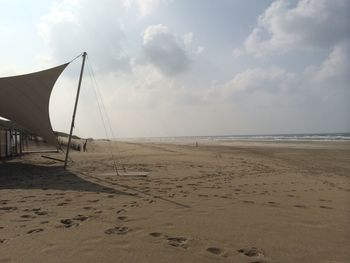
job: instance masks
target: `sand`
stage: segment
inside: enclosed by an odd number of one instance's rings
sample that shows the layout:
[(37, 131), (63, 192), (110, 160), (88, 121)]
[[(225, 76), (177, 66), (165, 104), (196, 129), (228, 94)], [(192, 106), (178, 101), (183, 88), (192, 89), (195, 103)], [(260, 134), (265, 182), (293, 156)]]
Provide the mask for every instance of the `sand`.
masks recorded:
[[(86, 153), (72, 152), (72, 163), (68, 171), (62, 170), (61, 163), (42, 158), (40, 154), (32, 154), (0, 164), (0, 262), (209, 262), (350, 262), (350, 144), (342, 142), (327, 143), (316, 142), (302, 143), (246, 142), (200, 142), (197, 148), (193, 142), (118, 142), (117, 164), (120, 168), (123, 163), (127, 172), (149, 172), (149, 174), (126, 174), (118, 176), (113, 173), (113, 165), (106, 142), (95, 141), (89, 145)], [(48, 155), (61, 158), (57, 153)]]

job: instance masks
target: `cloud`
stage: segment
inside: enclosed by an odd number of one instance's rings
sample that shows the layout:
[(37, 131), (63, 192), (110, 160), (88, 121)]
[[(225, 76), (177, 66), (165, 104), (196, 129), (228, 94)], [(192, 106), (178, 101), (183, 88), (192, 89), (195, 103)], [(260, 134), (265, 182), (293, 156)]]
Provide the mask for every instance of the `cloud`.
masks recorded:
[(216, 90), (224, 97), (230, 99), (250, 99), (256, 97), (268, 95), (275, 97), (285, 96), (293, 97), (299, 100), (314, 100), (318, 98), (326, 98), (332, 93), (339, 97), (349, 96), (350, 89), (347, 87), (350, 82), (350, 66), (349, 62), (350, 56), (350, 41), (342, 41), (333, 47), (326, 58), (319, 65), (311, 65), (307, 67), (300, 73), (291, 72), (279, 67), (257, 68), (253, 68), (247, 69), (236, 74), (232, 79), (221, 85), (217, 85)]
[(269, 68), (260, 68), (248, 69), (235, 75), (234, 78), (224, 85), (225, 91), (231, 93), (244, 93), (248, 94), (257, 93), (278, 93), (282, 91), (285, 91), (290, 88), (290, 83), (295, 79), (295, 75), (283, 69), (275, 67)]
[(66, 0), (62, 2), (58, 2), (53, 5), (50, 13), (42, 17), (38, 27), (39, 33), (46, 43), (48, 48), (48, 53), (42, 56), (51, 57), (56, 61), (66, 61), (85, 51), (94, 59), (95, 65), (98, 70), (106, 72), (122, 70), (128, 69), (129, 63), (129, 58), (124, 52), (123, 47), (123, 43), (125, 36), (118, 18), (118, 10), (122, 10), (123, 5), (119, 1), (105, 0), (97, 5), (95, 1), (91, 0)]
[(326, 59), (321, 65), (315, 74), (315, 79), (319, 81), (323, 81), (331, 79), (339, 81), (342, 77), (346, 76), (348, 81), (350, 80), (350, 77), (347, 76), (350, 71), (350, 67), (349, 63), (350, 57), (350, 41), (344, 41), (334, 46), (334, 47)]
[[(252, 31), (245, 41), (243, 50), (248, 53), (252, 53), (258, 55), (263, 55), (270, 52), (276, 52), (287, 51), (293, 49), (316, 48), (331, 48), (337, 43), (349, 37), (350, 33), (350, 2), (346, 0), (336, 0), (332, 1), (324, 0), (299, 0), (294, 7), (291, 1), (283, 0), (277, 0), (268, 7), (263, 14), (259, 16), (257, 25)], [(233, 52), (239, 54), (239, 49)]]
[(197, 55), (201, 55), (205, 50), (206, 49), (202, 46), (194, 46), (194, 36), (193, 32), (188, 32), (190, 33), (186, 33), (183, 37), (183, 41), (185, 49), (188, 53), (195, 56)]
[[(294, 132), (314, 132), (319, 131), (340, 132), (350, 130), (350, 119), (348, 113), (350, 109), (349, 101), (350, 97), (350, 90), (348, 86), (350, 81), (348, 65), (344, 64), (348, 57), (343, 57), (346, 48), (341, 45), (333, 49), (328, 56), (320, 65), (316, 65), (300, 73), (291, 72), (278, 67), (248, 69), (236, 74), (227, 82), (215, 84), (209, 91), (203, 104), (223, 108), (223, 115), (222, 119), (227, 121), (227, 127), (253, 128), (257, 133)], [(345, 65), (345, 70), (339, 70), (341, 65)]]
[(137, 0), (137, 4), (138, 4), (141, 15), (144, 16), (148, 15), (152, 13), (162, 4), (166, 3), (168, 1), (160, 0)]
[(186, 48), (190, 48), (192, 46), (193, 40), (193, 34), (192, 32), (188, 32), (190, 33), (185, 34), (183, 38), (184, 38), (184, 44)]
[(141, 17), (145, 17), (150, 15), (152, 14), (162, 6), (169, 4), (172, 1), (170, 0), (124, 0), (124, 4), (125, 8), (129, 9), (134, 4), (136, 4)]
[(180, 46), (180, 45), (175, 36), (166, 26), (159, 24), (158, 25), (150, 26), (145, 29), (143, 36), (143, 51), (144, 57), (146, 62), (151, 64), (160, 70), (163, 74), (171, 76), (175, 75), (187, 70), (190, 66), (191, 60), (184, 47)]

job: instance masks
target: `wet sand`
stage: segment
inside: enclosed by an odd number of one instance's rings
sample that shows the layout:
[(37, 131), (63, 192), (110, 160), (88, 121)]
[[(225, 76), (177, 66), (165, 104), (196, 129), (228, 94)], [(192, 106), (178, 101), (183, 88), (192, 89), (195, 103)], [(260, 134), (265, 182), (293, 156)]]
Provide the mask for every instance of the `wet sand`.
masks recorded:
[[(350, 144), (338, 142), (283, 143), (265, 142), (200, 142), (197, 148), (194, 142), (119, 142), (115, 148), (118, 167), (130, 171), (149, 172), (148, 176), (131, 174), (117, 176), (114, 172), (107, 142), (94, 141), (85, 153), (72, 152), (73, 162), (67, 172), (63, 170), (60, 163), (42, 158), (40, 154), (29, 154), (19, 159), (0, 164), (0, 262), (294, 262), (350, 262)], [(54, 157), (63, 158), (61, 154), (47, 154)]]

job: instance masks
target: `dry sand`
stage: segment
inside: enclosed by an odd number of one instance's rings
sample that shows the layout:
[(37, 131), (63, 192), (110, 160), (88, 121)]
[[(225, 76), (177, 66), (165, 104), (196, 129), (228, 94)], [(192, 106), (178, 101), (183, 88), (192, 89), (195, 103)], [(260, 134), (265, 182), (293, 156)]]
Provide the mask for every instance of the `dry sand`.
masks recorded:
[(26, 155), (20, 160), (13, 160), (0, 164), (0, 262), (211, 262), (344, 262), (350, 262), (350, 145), (346, 143), (284, 143), (240, 142), (202, 143), (197, 147), (187, 141), (184, 146), (179, 143), (119, 143), (118, 165), (125, 164), (126, 171), (150, 171), (149, 177), (107, 175), (113, 171), (112, 161), (108, 153), (107, 142), (94, 142), (89, 147), (87, 153), (72, 152), (74, 162), (66, 173), (56, 162), (41, 158), (39, 153)]

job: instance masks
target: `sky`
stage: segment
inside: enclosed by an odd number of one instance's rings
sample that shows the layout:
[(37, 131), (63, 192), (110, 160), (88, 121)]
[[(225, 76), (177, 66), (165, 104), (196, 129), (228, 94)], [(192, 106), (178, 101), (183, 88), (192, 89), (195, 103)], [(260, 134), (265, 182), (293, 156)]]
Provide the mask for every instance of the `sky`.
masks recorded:
[[(350, 132), (350, 0), (216, 0), (64, 0), (60, 1), (18, 0), (0, 0), (0, 77), (27, 73), (67, 63), (86, 50), (88, 54), (88, 63), (84, 74), (74, 133), (83, 137), (143, 137), (260, 134)], [(54, 130), (69, 131), (81, 63), (81, 57), (71, 63), (56, 83), (50, 101), (50, 116)], [(105, 111), (109, 117), (113, 133), (105, 131), (103, 121), (108, 124)], [(103, 105), (96, 98), (96, 88), (103, 100)], [(101, 119), (99, 105), (103, 115)]]

